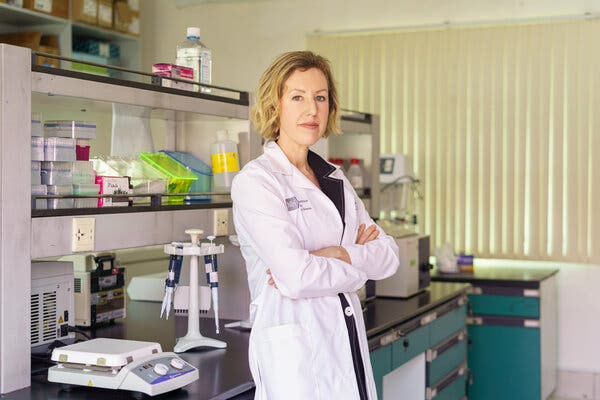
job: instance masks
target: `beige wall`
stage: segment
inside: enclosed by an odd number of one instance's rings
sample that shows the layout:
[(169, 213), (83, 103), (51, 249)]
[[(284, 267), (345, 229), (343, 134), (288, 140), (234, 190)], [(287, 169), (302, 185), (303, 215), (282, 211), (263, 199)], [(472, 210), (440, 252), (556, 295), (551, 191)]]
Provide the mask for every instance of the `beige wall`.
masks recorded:
[(231, 1), (223, 0), (197, 6), (177, 8), (175, 0), (146, 0), (142, 2), (142, 67), (148, 71), (154, 62), (174, 62), (177, 43), (185, 38), (186, 26), (200, 26), (202, 33), (201, 40), (213, 50), (213, 83), (241, 90), (254, 90), (258, 77), (274, 56), (284, 51), (304, 49), (306, 35), (318, 31), (359, 30), (437, 24), (447, 21), (454, 23), (470, 21), (491, 21), (583, 14), (587, 12), (600, 12), (600, 0), (418, 0), (245, 0)]

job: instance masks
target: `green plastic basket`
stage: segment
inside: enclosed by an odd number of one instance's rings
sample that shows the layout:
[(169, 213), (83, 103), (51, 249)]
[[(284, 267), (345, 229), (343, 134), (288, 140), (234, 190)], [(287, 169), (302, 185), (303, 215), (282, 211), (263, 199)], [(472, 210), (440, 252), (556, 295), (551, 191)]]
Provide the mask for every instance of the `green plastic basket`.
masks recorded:
[[(145, 162), (169, 178), (167, 189), (167, 193), (184, 193), (188, 192), (193, 182), (197, 180), (197, 176), (184, 166), (166, 154), (162, 153), (140, 153), (139, 157)], [(184, 196), (174, 196), (169, 198), (169, 204), (179, 204), (184, 202)]]

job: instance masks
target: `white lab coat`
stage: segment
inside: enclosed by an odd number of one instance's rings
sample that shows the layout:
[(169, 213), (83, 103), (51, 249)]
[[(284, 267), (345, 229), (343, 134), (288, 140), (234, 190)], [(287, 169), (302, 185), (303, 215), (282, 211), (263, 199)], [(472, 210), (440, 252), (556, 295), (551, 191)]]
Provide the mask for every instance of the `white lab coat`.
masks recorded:
[[(374, 223), (341, 170), (337, 168), (328, 176), (343, 180), (345, 228), (336, 207), (326, 195), (292, 165), (276, 143), (268, 142), (264, 147), (264, 154), (247, 164), (233, 181), (232, 190), (234, 223), (247, 269), (251, 297), (250, 316), (253, 322), (249, 346), (250, 369), (256, 385), (255, 400), (350, 400), (359, 398), (345, 318), (338, 294), (343, 292), (355, 317), (370, 400), (377, 399), (360, 302), (355, 292), (369, 279), (383, 279), (393, 274), (398, 266), (398, 248), (394, 240), (380, 229), (379, 238), (364, 245), (355, 244), (359, 225), (364, 222), (367, 227)], [(337, 259), (309, 255), (310, 251), (341, 244), (349, 253), (352, 265)], [(268, 285), (267, 268), (271, 271), (278, 288)]]

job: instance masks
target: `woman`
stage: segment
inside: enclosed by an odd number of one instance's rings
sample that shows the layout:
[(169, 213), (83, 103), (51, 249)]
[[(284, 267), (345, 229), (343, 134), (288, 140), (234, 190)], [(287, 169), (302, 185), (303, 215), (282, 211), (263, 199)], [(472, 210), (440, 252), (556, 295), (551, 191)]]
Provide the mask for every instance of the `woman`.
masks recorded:
[(253, 323), (249, 347), (250, 368), (256, 385), (256, 400), (313, 399), (334, 400), (377, 399), (360, 302), (355, 292), (369, 279), (382, 279), (394, 274), (398, 265), (398, 249), (394, 241), (375, 225), (341, 170), (309, 150), (320, 138), (339, 131), (337, 94), (328, 61), (308, 51), (286, 53), (278, 57), (261, 77), (252, 119), (256, 127), (268, 141), (264, 147), (264, 154), (247, 164), (233, 181), (232, 191), (234, 222), (247, 268), (252, 301), (250, 310)]

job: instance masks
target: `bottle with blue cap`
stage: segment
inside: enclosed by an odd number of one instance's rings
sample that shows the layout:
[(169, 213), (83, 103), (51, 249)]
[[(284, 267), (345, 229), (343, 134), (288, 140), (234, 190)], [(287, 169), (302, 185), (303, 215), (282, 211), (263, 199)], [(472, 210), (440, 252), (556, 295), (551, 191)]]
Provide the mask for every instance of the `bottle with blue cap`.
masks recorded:
[[(194, 81), (203, 84), (211, 85), (212, 65), (212, 57), (211, 50), (200, 41), (200, 28), (196, 27), (187, 27), (187, 39), (177, 45), (177, 53), (176, 64), (182, 66), (188, 67), (194, 69)], [(201, 86), (194, 89), (203, 93), (211, 93), (210, 87)]]

